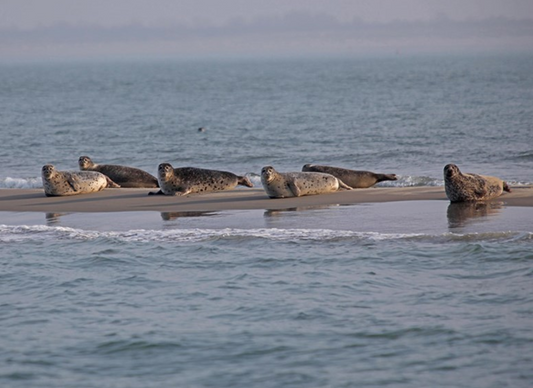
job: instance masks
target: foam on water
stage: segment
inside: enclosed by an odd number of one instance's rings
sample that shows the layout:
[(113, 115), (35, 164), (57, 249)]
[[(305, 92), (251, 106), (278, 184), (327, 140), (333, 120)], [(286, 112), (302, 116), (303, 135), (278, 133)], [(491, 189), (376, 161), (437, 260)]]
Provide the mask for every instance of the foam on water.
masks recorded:
[[(377, 187), (425, 187), (423, 186), (444, 187), (444, 181), (445, 180), (427, 176), (399, 176), (397, 181), (387, 181), (381, 182), (375, 185)], [(507, 180), (506, 182), (511, 186), (528, 186), (533, 185), (533, 182), (527, 181), (523, 181)]]
[(16, 177), (7, 177), (0, 180), (0, 188), (8, 188), (25, 189), (42, 188), (42, 179), (39, 177), (20, 178)]
[(491, 241), (510, 241), (529, 240), (533, 239), (533, 233), (525, 232), (509, 231), (461, 234), (457, 233), (426, 234), (422, 233), (395, 233), (361, 232), (325, 229), (288, 229), (268, 228), (246, 229), (229, 228), (219, 229), (202, 229), (198, 228), (190, 229), (152, 230), (140, 229), (124, 231), (93, 231), (67, 227), (39, 225), (22, 225), (16, 226), (0, 225), (0, 242), (19, 242), (31, 240), (45, 240), (50, 239), (87, 241), (101, 239), (124, 242), (169, 242), (192, 243), (214, 240), (257, 239), (286, 242), (321, 241), (325, 242), (346, 241), (365, 241), (412, 240), (441, 243), (446, 242)]
[[(377, 187), (403, 187), (444, 186), (444, 180), (428, 176), (418, 176), (400, 175), (396, 181), (387, 181), (381, 182), (375, 185)], [(0, 178), (0, 188), (32, 189), (37, 188), (42, 188), (42, 181), (40, 177), (18, 178), (20, 177), (8, 177), (4, 178)], [(244, 174), (251, 180), (255, 187), (261, 187), (261, 176), (255, 173), (248, 173)], [(523, 181), (510, 181), (507, 182), (512, 186), (526, 186), (533, 185), (533, 182)]]
[(376, 185), (378, 187), (404, 187), (427, 186), (444, 186), (444, 182), (443, 179), (437, 179), (432, 177), (426, 176), (419, 176), (399, 175), (397, 181), (387, 181), (381, 182)]

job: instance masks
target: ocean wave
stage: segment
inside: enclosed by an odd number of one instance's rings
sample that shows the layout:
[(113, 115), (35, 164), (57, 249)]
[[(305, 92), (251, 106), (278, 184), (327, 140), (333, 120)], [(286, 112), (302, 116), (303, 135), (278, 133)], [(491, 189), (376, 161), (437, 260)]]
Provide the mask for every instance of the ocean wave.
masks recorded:
[[(376, 187), (412, 187), (435, 186), (444, 186), (444, 180), (426, 176), (398, 176), (398, 180), (394, 181), (386, 181), (376, 184)], [(0, 179), (0, 188), (14, 188), (21, 189), (42, 188), (42, 181), (40, 177), (18, 178), (7, 177), (7, 178)], [(245, 174), (251, 181), (255, 187), (261, 187), (261, 176), (250, 172)], [(533, 182), (521, 181), (506, 181), (512, 186), (529, 186), (533, 185)]]
[[(381, 182), (375, 185), (375, 187), (405, 187), (428, 186), (444, 186), (444, 180), (431, 177), (427, 176), (412, 176), (404, 175), (406, 176), (399, 175), (397, 181), (387, 181)], [(252, 182), (256, 186), (261, 186), (261, 176), (254, 173), (247, 173), (246, 175)]]
[[(431, 177), (419, 176), (400, 176), (397, 181), (387, 181), (376, 184), (376, 187), (404, 187), (427, 186), (443, 186), (444, 184), (443, 180), (436, 179)], [(41, 178), (16, 178), (8, 177), (0, 180), (0, 188), (32, 189), (33, 188), (42, 188), (42, 182)], [(261, 187), (261, 176), (254, 173), (247, 173), (244, 175), (248, 177), (255, 187)], [(523, 182), (518, 182), (517, 185), (526, 185), (529, 183)], [(509, 182), (513, 185), (516, 183)]]
[(395, 233), (361, 232), (341, 230), (321, 229), (279, 229), (275, 228), (241, 229), (228, 228), (222, 229), (184, 229), (162, 230), (147, 230), (143, 229), (124, 231), (93, 231), (66, 227), (39, 225), (24, 225), (20, 226), (0, 225), (0, 242), (16, 242), (36, 240), (40, 241), (49, 239), (56, 240), (73, 240), (90, 241), (100, 239), (121, 242), (153, 242), (192, 243), (221, 240), (238, 240), (261, 239), (284, 242), (299, 242), (312, 241), (325, 242), (358, 241), (368, 242), (390, 240), (400, 240), (438, 242), (508, 241), (533, 240), (533, 233), (512, 231), (462, 234), (452, 233), (434, 234), (412, 233)]
[[(444, 186), (444, 182), (443, 179), (437, 179), (432, 177), (426, 176), (402, 176), (400, 175), (396, 181), (387, 181), (381, 182), (375, 185), (377, 187), (404, 187), (427, 186)], [(261, 176), (257, 174), (253, 173), (247, 173), (246, 175), (252, 182), (256, 186), (261, 186)]]
[(255, 173), (251, 172), (247, 173), (246, 172), (245, 176), (248, 177), (254, 186), (255, 187), (261, 187), (262, 185), (261, 180), (261, 176)]
[(525, 181), (517, 181), (507, 180), (508, 185), (513, 186), (533, 186), (533, 182)]
[(397, 181), (386, 181), (378, 183), (375, 187), (405, 187), (428, 186), (444, 186), (444, 180), (431, 177), (427, 176), (405, 176), (399, 175)]
[[(444, 187), (444, 180), (431, 177), (427, 176), (398, 176), (398, 180), (394, 181), (387, 181), (381, 182), (375, 185), (377, 187), (416, 187), (431, 186)], [(533, 182), (525, 181), (519, 181), (507, 180), (506, 182), (511, 186), (532, 186)]]
[[(427, 186), (444, 186), (444, 180), (431, 177), (427, 176), (409, 176), (407, 175), (403, 176), (399, 175), (397, 181), (386, 181), (376, 184), (376, 187), (404, 187)], [(256, 186), (261, 186), (261, 176), (257, 174), (253, 173), (247, 173), (246, 175), (252, 182)]]
[(8, 177), (0, 179), (0, 188), (11, 188), (22, 189), (41, 188), (43, 187), (42, 183), (42, 179), (39, 177), (21, 178), (17, 178)]
[(526, 161), (533, 160), (533, 150), (531, 150), (529, 151), (521, 152), (511, 157), (515, 160)]

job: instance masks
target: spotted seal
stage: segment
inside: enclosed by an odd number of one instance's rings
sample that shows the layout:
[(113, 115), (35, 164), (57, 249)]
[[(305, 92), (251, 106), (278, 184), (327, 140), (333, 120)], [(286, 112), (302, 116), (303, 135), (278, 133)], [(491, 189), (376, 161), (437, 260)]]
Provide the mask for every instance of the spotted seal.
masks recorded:
[(115, 188), (120, 187), (106, 176), (98, 172), (88, 171), (57, 171), (53, 165), (48, 164), (42, 167), (42, 179), (44, 191), (46, 196), (65, 196), (83, 194), (101, 191), (107, 187), (111, 187)]
[(158, 179), (160, 190), (159, 192), (152, 192), (148, 194), (152, 195), (157, 194), (181, 196), (193, 193), (203, 193), (234, 189), (238, 185), (253, 187), (251, 181), (246, 176), (238, 176), (230, 172), (190, 167), (173, 168), (171, 164), (167, 163), (161, 163), (158, 167)]
[(271, 166), (264, 166), (261, 172), (261, 181), (267, 195), (271, 198), (279, 198), (298, 197), (302, 196), (328, 193), (337, 191), (341, 188), (351, 190), (353, 189), (337, 178), (329, 174), (317, 172), (292, 172), (282, 173), (278, 172)]
[(460, 202), (486, 200), (500, 196), (504, 191), (511, 192), (507, 183), (496, 177), (467, 173), (462, 173), (455, 164), (449, 164), (444, 167), (444, 175), (445, 191), (448, 198), (451, 202)]
[(397, 180), (397, 176), (394, 174), (383, 174), (360, 170), (354, 170), (337, 167), (319, 165), (307, 164), (303, 166), (302, 171), (307, 172), (318, 172), (327, 173), (334, 176), (352, 188), (367, 188), (372, 186), (379, 182), (386, 181), (392, 181)]
[(80, 156), (78, 163), (80, 170), (85, 171), (97, 171), (109, 177), (113, 181), (122, 187), (129, 188), (159, 188), (157, 179), (152, 175), (140, 169), (132, 167), (117, 165), (97, 164), (92, 161), (90, 157), (86, 156)]

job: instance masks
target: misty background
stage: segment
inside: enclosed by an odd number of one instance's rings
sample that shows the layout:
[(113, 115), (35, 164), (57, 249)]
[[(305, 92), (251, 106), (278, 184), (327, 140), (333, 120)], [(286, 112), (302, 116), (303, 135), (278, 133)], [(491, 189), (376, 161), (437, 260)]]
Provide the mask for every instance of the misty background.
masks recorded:
[(0, 0), (0, 56), (1, 60), (75, 58), (179, 58), (198, 57), (339, 55), (424, 53), (477, 52), (498, 51), (529, 52), (533, 50), (533, 0), (467, 0), (461, 1), (405, 0), (401, 1), (385, 0), (363, 1), (331, 0), (326, 1), (306, 0), (272, 0), (266, 1), (247, 0), (183, 0), (179, 1), (163, 0), (76, 0)]

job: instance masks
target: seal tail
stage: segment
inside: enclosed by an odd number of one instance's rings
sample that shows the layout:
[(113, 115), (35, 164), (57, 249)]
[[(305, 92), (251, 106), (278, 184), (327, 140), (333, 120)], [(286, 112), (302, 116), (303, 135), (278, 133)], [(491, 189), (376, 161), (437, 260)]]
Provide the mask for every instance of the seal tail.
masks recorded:
[(339, 190), (341, 189), (348, 190), (352, 190), (354, 189), (350, 186), (346, 184), (341, 180), (337, 178), (339, 185)]
[(106, 175), (107, 186), (105, 187), (110, 188), (118, 188), (122, 187), (120, 185), (116, 183), (108, 177)]
[(388, 181), (393, 181), (398, 179), (396, 175), (397, 174), (376, 174), (378, 179), (377, 182)]
[(511, 192), (511, 189), (507, 183), (508, 182), (503, 182), (503, 190), (507, 192)]
[(248, 177), (244, 176), (238, 176), (238, 185), (240, 185), (248, 187), (254, 187), (253, 184)]

